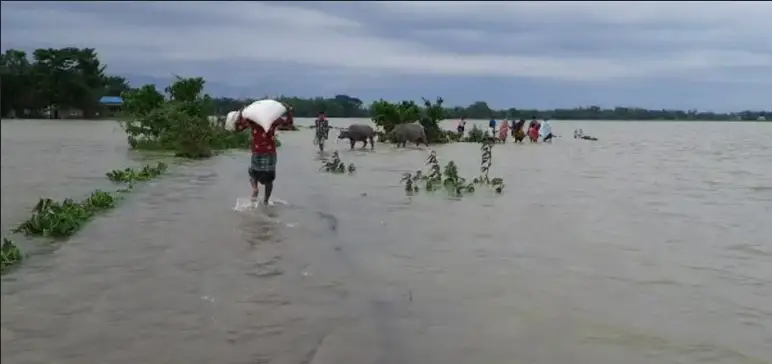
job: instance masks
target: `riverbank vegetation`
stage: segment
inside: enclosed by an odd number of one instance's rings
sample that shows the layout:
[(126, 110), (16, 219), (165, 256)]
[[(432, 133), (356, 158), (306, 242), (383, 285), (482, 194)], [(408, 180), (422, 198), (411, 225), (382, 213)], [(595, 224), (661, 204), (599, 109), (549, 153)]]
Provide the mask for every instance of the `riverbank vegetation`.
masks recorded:
[[(40, 118), (87, 118), (120, 117), (99, 102), (102, 96), (121, 96), (125, 91), (134, 90), (124, 77), (106, 74), (107, 69), (101, 62), (95, 49), (69, 47), (57, 49), (35, 49), (30, 56), (22, 50), (6, 49), (0, 56), (0, 76), (1, 88), (0, 113), (1, 117)], [(630, 107), (603, 108), (596, 106), (542, 110), (522, 108), (493, 109), (485, 101), (478, 101), (466, 106), (442, 107), (445, 118), (456, 119), (464, 116), (470, 119), (487, 119), (493, 117), (497, 119), (529, 119), (533, 117), (566, 120), (700, 120), (717, 121), (738, 120), (755, 121), (762, 117), (772, 121), (772, 111), (744, 111), (732, 113), (718, 113), (693, 110), (659, 110)], [(279, 95), (276, 99), (292, 106), (296, 117), (315, 117), (322, 110), (330, 117), (348, 117), (367, 118), (376, 116), (377, 101), (367, 106), (362, 100), (354, 96), (340, 94), (332, 97), (303, 98)], [(210, 98), (212, 115), (224, 115), (251, 103), (256, 99)]]
[(481, 146), (481, 156), (480, 175), (470, 180), (459, 175), (458, 166), (454, 161), (449, 161), (444, 167), (440, 164), (435, 151), (432, 151), (427, 159), (426, 164), (428, 168), (426, 172), (419, 170), (413, 173), (405, 173), (400, 181), (404, 184), (405, 191), (410, 195), (417, 193), (422, 189), (428, 192), (444, 189), (451, 197), (459, 197), (476, 192), (476, 186), (487, 186), (493, 189), (497, 193), (502, 193), (504, 188), (504, 179), (499, 177), (493, 178), (489, 178), (489, 171), (492, 164), (492, 153), (493, 143), (487, 142)]

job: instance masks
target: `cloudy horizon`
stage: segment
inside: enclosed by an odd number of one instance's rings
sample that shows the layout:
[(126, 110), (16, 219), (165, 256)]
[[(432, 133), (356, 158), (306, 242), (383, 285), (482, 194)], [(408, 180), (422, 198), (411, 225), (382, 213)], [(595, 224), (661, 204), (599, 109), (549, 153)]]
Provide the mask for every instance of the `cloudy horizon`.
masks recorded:
[(132, 84), (169, 82), (172, 74), (205, 77), (209, 92), (216, 96), (245, 97), (282, 94), (304, 97), (350, 94), (368, 102), (380, 98), (393, 100), (443, 97), (448, 105), (467, 105), (480, 100), (495, 108), (568, 108), (587, 105), (725, 111), (772, 109), (772, 2), (448, 2), (380, 2), (2, 2), (2, 48), (31, 49), (68, 46), (96, 48), (109, 73), (127, 77)]

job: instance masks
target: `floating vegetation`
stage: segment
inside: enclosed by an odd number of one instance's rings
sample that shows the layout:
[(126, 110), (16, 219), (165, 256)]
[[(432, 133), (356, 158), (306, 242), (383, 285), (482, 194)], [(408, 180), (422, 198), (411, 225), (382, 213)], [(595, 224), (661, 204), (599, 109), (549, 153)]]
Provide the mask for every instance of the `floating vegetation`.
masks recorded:
[(502, 178), (489, 178), (488, 173), (492, 163), (492, 143), (486, 141), (481, 148), (482, 153), (481, 164), (481, 176), (474, 178), (471, 184), (466, 178), (459, 176), (458, 167), (454, 161), (450, 161), (443, 167), (439, 162), (435, 151), (432, 151), (426, 162), (429, 170), (425, 173), (419, 170), (414, 173), (405, 173), (400, 181), (405, 184), (405, 191), (409, 194), (416, 193), (421, 189), (420, 185), (423, 184), (423, 189), (430, 192), (444, 188), (451, 196), (461, 197), (462, 195), (475, 192), (475, 185), (487, 185), (493, 188), (497, 193), (502, 193), (504, 186), (504, 182)]
[(24, 259), (24, 256), (18, 247), (9, 239), (3, 238), (2, 241), (2, 246), (0, 246), (0, 272), (2, 272), (9, 268), (18, 264)]
[(22, 232), (28, 235), (62, 238), (71, 236), (81, 228), (94, 216), (98, 213), (115, 207), (116, 203), (121, 197), (116, 194), (97, 190), (84, 200), (79, 202), (67, 198), (61, 202), (46, 198), (40, 199), (33, 211), (32, 215), (29, 219), (12, 231), (16, 233)]
[(168, 167), (164, 162), (160, 162), (154, 167), (147, 165), (144, 166), (140, 169), (126, 168), (123, 170), (114, 170), (106, 173), (107, 178), (114, 182), (120, 182), (132, 185), (137, 182), (150, 180), (164, 173)]
[(346, 164), (341, 161), (338, 151), (335, 151), (329, 158), (322, 160), (322, 167), (319, 169), (326, 172), (340, 174), (348, 172), (349, 174), (353, 174), (356, 170), (356, 166), (352, 163), (347, 166)]

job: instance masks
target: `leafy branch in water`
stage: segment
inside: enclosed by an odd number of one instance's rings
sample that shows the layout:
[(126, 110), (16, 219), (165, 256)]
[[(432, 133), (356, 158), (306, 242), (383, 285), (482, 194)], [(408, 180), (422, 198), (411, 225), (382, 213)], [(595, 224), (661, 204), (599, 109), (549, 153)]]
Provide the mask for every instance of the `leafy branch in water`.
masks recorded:
[(489, 140), (488, 141), (484, 141), (481, 147), (481, 155), (480, 176), (474, 179), (474, 184), (483, 184), (491, 186), (497, 193), (501, 193), (504, 187), (503, 178), (489, 178), (489, 171), (492, 164), (492, 154), (493, 142)]
[(18, 247), (10, 240), (3, 237), (2, 242), (2, 246), (0, 246), (0, 272), (2, 272), (14, 265), (19, 264), (24, 258), (24, 256)]
[(322, 167), (319, 168), (325, 172), (332, 173), (341, 174), (347, 172), (352, 175), (356, 170), (356, 166), (352, 163), (347, 166), (341, 160), (338, 151), (336, 151), (328, 158), (322, 160)]
[(445, 188), (450, 195), (458, 197), (475, 192), (475, 184), (482, 184), (490, 186), (498, 193), (503, 192), (504, 184), (502, 178), (489, 178), (488, 175), (492, 162), (492, 148), (493, 144), (486, 142), (481, 149), (482, 153), (481, 162), (481, 176), (474, 179), (472, 183), (467, 182), (467, 180), (459, 175), (458, 168), (454, 161), (450, 161), (443, 167), (439, 162), (435, 151), (432, 151), (426, 162), (429, 170), (425, 173), (419, 170), (414, 173), (405, 173), (400, 181), (405, 184), (405, 190), (408, 194), (417, 193), (420, 189), (419, 185), (422, 181), (424, 190), (432, 192), (441, 188)]
[(164, 173), (168, 167), (164, 162), (160, 162), (154, 167), (147, 165), (144, 166), (140, 169), (135, 169), (128, 167), (123, 170), (116, 169), (106, 173), (107, 178), (114, 182), (128, 183), (131, 186), (137, 182), (150, 180)]
[(98, 190), (82, 201), (78, 202), (68, 198), (62, 201), (57, 201), (47, 198), (40, 199), (33, 211), (32, 215), (29, 219), (12, 231), (16, 233), (21, 232), (29, 235), (56, 237), (68, 237), (75, 233), (87, 222), (98, 213), (115, 207), (120, 196), (116, 194)]

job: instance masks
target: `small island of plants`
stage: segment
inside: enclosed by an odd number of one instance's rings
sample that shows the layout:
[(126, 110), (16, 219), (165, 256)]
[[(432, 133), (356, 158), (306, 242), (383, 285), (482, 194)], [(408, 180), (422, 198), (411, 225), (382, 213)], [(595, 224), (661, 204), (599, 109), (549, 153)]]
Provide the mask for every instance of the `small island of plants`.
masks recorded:
[(129, 90), (121, 93), (128, 119), (122, 124), (128, 136), (128, 142), (131, 149), (165, 151), (173, 151), (177, 157), (196, 159), (212, 157), (217, 150), (237, 148), (248, 148), (250, 133), (238, 133), (227, 131), (218, 123), (209, 119), (214, 112), (211, 96), (203, 93), (205, 82), (202, 78), (185, 78), (177, 77), (176, 81), (165, 89), (165, 94), (158, 92), (154, 85), (145, 85), (138, 89)]

